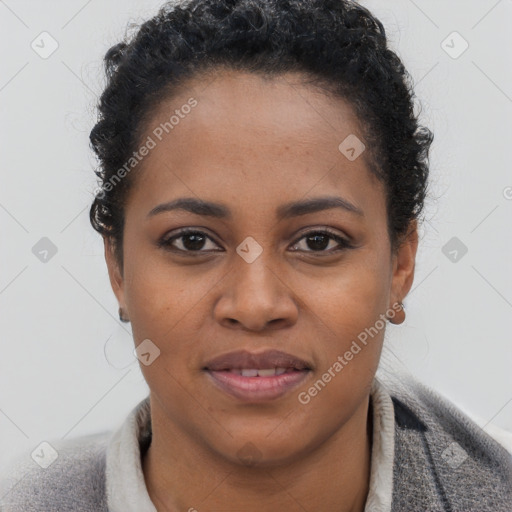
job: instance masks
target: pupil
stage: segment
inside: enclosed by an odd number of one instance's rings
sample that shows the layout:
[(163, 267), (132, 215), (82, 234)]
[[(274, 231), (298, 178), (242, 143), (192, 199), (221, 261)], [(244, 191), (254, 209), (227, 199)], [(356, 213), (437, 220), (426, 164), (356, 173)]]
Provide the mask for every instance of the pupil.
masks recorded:
[[(199, 234), (188, 234), (184, 236), (183, 240), (183, 244), (187, 250), (196, 250), (201, 249), (204, 244), (204, 236), (203, 236)], [(192, 240), (192, 243), (187, 243), (187, 241), (189, 241)]]
[[(308, 245), (309, 249), (324, 249), (328, 246), (329, 240), (329, 238), (324, 235), (320, 234), (316, 234), (307, 237)], [(322, 240), (319, 245), (314, 245), (320, 240)], [(312, 248), (310, 244), (311, 240), (313, 242), (313, 246)]]

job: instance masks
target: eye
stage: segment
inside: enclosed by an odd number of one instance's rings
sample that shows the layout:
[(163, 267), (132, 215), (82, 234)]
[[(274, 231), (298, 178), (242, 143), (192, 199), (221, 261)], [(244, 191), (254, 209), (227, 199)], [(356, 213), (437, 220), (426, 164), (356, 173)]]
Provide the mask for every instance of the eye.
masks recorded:
[[(158, 242), (158, 246), (166, 250), (191, 254), (192, 253), (222, 252), (218, 245), (205, 232), (194, 229), (184, 229), (171, 236), (166, 235)], [(294, 242), (292, 251), (296, 251), (300, 241), (305, 240), (307, 246), (313, 250), (308, 250), (303, 248), (298, 250), (303, 252), (324, 253), (331, 254), (353, 247), (348, 240), (333, 232), (325, 228), (307, 232)], [(326, 250), (333, 241), (338, 245), (334, 244), (334, 249)], [(208, 248), (208, 241), (210, 241), (215, 246)]]
[[(208, 241), (213, 242), (213, 239), (201, 231), (193, 229), (184, 229), (172, 236), (165, 236), (159, 241), (158, 246), (170, 251), (191, 253), (195, 252), (199, 253), (212, 251), (212, 249), (203, 250)], [(220, 252), (217, 250), (213, 249), (214, 252)], [(177, 240), (177, 244), (173, 243)], [(215, 246), (219, 247), (216, 243)]]
[[(294, 243), (293, 248), (298, 247), (298, 242), (305, 240), (306, 246), (312, 248), (312, 250), (304, 250), (304, 252), (317, 252), (330, 254), (353, 247), (349, 242), (349, 241), (337, 234), (327, 229), (318, 230), (310, 231), (304, 234)], [(337, 245), (337, 249), (335, 244), (333, 250), (325, 250), (333, 240)]]

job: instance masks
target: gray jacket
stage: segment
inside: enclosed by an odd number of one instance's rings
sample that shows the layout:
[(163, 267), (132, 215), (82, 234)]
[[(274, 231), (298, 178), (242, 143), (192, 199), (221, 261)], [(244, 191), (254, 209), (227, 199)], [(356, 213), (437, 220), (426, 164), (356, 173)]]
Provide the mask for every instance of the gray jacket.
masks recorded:
[[(393, 401), (395, 415), (395, 456), (394, 460), (392, 512), (512, 512), (512, 455), (484, 432), (453, 405), (420, 383), (409, 380), (386, 385)], [(108, 512), (105, 484), (106, 449), (110, 435), (105, 432), (61, 443), (57, 460), (44, 471), (34, 465), (28, 466), (22, 478), (7, 494), (0, 488), (0, 511), (5, 512), (51, 512), (55, 511)]]

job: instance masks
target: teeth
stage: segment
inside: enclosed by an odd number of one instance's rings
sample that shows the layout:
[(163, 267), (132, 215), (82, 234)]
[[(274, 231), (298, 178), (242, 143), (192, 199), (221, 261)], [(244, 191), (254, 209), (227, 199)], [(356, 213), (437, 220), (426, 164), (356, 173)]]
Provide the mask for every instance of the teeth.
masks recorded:
[(245, 377), (254, 377), (258, 376), (258, 370), (256, 369), (242, 369), (241, 371), (241, 375)]
[(230, 369), (229, 372), (237, 374), (246, 377), (254, 377), (258, 376), (263, 377), (270, 377), (278, 375), (281, 375), (289, 370), (286, 368), (270, 368), (268, 369)]
[(295, 370), (292, 368), (287, 368), (277, 367), (279, 368), (259, 369), (230, 369), (229, 372), (246, 377), (254, 377), (258, 376), (263, 377), (267, 377), (278, 376), (288, 372), (292, 372)]
[(275, 376), (276, 374), (276, 369), (274, 368), (270, 368), (272, 369), (259, 369), (258, 371), (258, 375), (262, 377), (266, 377)]

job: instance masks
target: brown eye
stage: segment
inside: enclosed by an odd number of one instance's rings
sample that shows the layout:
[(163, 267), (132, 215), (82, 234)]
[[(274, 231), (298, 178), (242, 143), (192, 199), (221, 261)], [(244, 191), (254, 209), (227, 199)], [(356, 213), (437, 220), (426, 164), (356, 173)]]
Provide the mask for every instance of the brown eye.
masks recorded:
[[(320, 230), (318, 231), (311, 231), (303, 235), (299, 240), (295, 242), (294, 247), (298, 247), (298, 242), (305, 240), (305, 244), (306, 249), (298, 249), (305, 252), (317, 252), (330, 254), (348, 248), (352, 247), (348, 241), (342, 237), (336, 234), (326, 230)], [(332, 242), (336, 242), (333, 250), (325, 250)]]
[(158, 246), (168, 250), (179, 252), (208, 252), (215, 249), (211, 247), (204, 247), (208, 245), (208, 241), (213, 242), (217, 248), (218, 247), (208, 235), (201, 231), (195, 230), (183, 230), (170, 237), (168, 236), (164, 237), (159, 243)]

